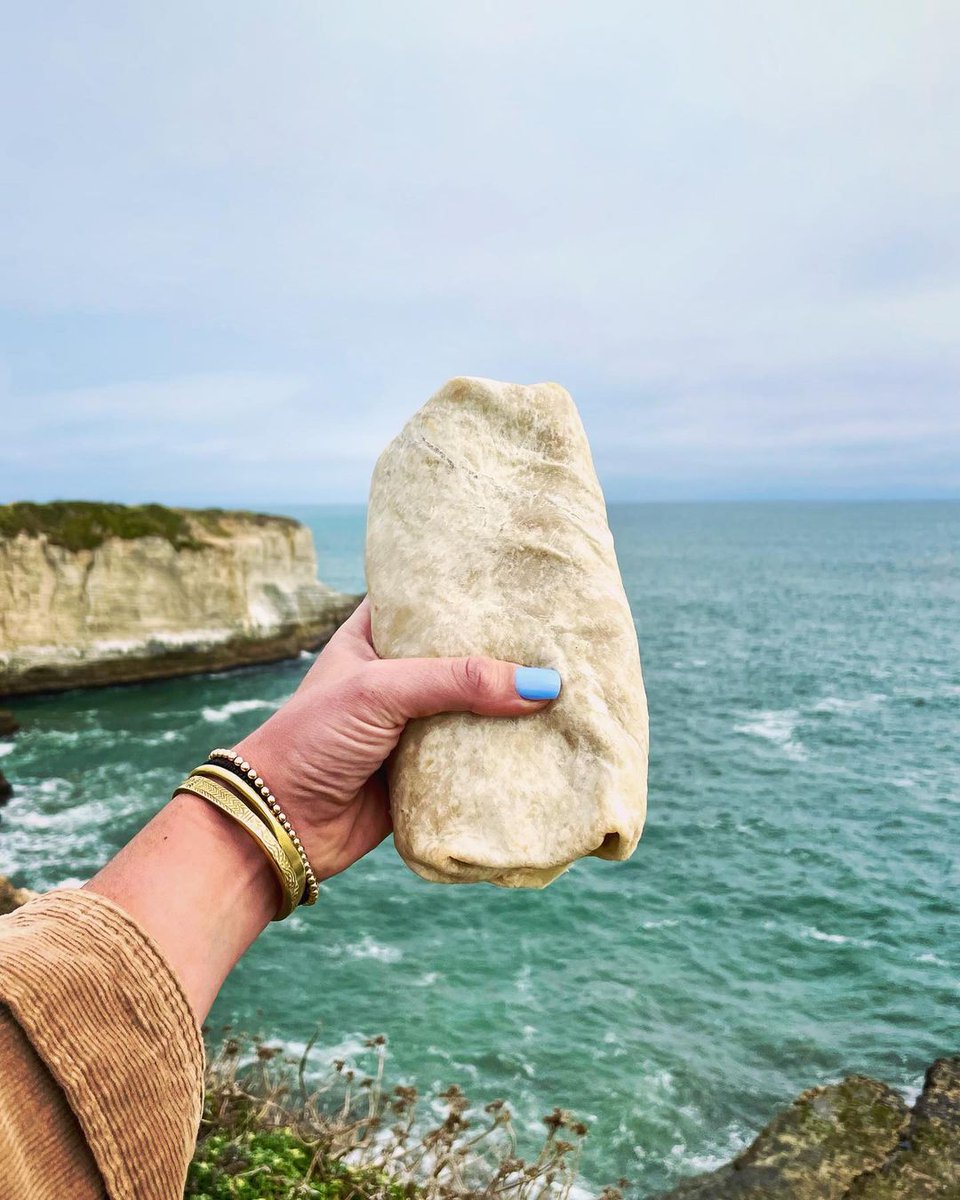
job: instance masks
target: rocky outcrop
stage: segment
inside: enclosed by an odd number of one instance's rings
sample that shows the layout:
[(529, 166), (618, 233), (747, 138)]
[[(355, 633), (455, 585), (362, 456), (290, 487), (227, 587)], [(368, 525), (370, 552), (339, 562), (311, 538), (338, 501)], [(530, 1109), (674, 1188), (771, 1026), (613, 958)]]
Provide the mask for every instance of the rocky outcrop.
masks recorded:
[(213, 510), (189, 510), (72, 503), (55, 505), (12, 505), (0, 509), (0, 696), (147, 680), (277, 660), (322, 645), (359, 600), (330, 590), (318, 581), (311, 531), (289, 518)]
[(685, 1181), (659, 1200), (958, 1200), (960, 1196), (960, 1057), (939, 1059), (928, 1070), (922, 1094), (911, 1111), (897, 1093), (882, 1083), (857, 1075), (834, 1085), (812, 1089), (802, 1094), (789, 1109), (777, 1116), (742, 1154), (715, 1172)]
[(374, 473), (368, 513), (367, 568), (374, 645), (383, 657), (483, 655), (560, 671), (564, 685), (558, 700), (536, 715), (489, 718), (464, 712), (410, 721), (390, 762), (390, 787), (396, 849), (412, 869), (428, 880), (449, 883), (487, 882), (510, 887), (543, 887), (583, 855), (623, 861), (634, 852), (644, 822), (647, 772), (647, 711), (635, 627), (625, 594), (587, 439), (571, 396), (555, 383), (524, 386), (463, 378), (450, 381), (418, 411), (381, 456)]
[[(9, 737), (19, 731), (20, 726), (11, 711), (4, 709), (0, 709), (0, 737)], [(0, 770), (0, 806), (13, 796), (13, 787)]]
[(859, 1180), (849, 1191), (847, 1200), (954, 1200), (960, 1197), (960, 1056), (936, 1060), (927, 1072), (922, 1093), (912, 1111), (909, 1122), (899, 1145), (880, 1168)]
[(10, 913), (35, 898), (38, 894), (26, 888), (15, 888), (6, 877), (0, 876), (0, 916)]

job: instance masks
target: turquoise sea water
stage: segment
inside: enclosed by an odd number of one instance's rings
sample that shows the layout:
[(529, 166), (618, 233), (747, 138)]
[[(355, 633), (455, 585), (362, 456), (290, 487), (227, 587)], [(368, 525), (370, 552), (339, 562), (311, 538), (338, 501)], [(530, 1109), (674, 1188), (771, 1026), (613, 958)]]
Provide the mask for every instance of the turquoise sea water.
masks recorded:
[[(864, 1071), (910, 1092), (933, 1056), (957, 1051), (960, 990), (960, 504), (614, 506), (610, 516), (644, 657), (652, 730), (649, 823), (630, 863), (582, 862), (543, 893), (429, 886), (405, 869), (388, 845), (326, 888), (319, 908), (270, 929), (229, 980), (212, 1018), (302, 1044), (320, 1021), (322, 1042), (348, 1054), (367, 1034), (388, 1033), (392, 1075), (422, 1085), (458, 1083), (480, 1100), (507, 1094), (527, 1125), (558, 1103), (592, 1123), (584, 1171), (591, 1186), (628, 1175), (643, 1194), (727, 1157), (803, 1087)], [(0, 870), (41, 888), (87, 877), (158, 808), (177, 779), (213, 745), (237, 739), (288, 695), (308, 664), (300, 661), (237, 673), (24, 701), (16, 706), (26, 730), (0, 751), (18, 792), (0, 819)], [(362, 587), (362, 509), (299, 509), (316, 533), (322, 578), (345, 589)]]

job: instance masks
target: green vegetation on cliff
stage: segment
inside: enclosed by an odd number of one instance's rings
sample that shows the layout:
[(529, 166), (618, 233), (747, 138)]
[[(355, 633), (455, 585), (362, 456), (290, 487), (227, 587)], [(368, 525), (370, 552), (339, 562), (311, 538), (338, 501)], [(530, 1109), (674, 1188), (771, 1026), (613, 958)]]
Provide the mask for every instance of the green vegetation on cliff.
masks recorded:
[[(502, 1100), (477, 1108), (455, 1086), (420, 1103), (415, 1087), (389, 1087), (384, 1083), (385, 1039), (367, 1041), (368, 1069), (338, 1061), (320, 1078), (309, 1069), (310, 1045), (299, 1064), (285, 1061), (278, 1051), (262, 1045), (245, 1046), (229, 1037), (210, 1063), (200, 1136), (184, 1197), (194, 1200), (567, 1200), (577, 1180), (577, 1163), (587, 1127), (559, 1109), (544, 1118), (545, 1134), (540, 1150), (526, 1160), (519, 1158), (510, 1110)], [(658, 1200), (960, 1200), (960, 1057), (939, 1059), (928, 1070), (923, 1091), (912, 1111), (897, 1091), (861, 1075), (807, 1090), (773, 1120), (739, 1156), (716, 1171), (686, 1180)], [(598, 1193), (598, 1200), (623, 1200), (627, 1179)]]
[(137, 505), (84, 501), (57, 501), (48, 503), (17, 502), (0, 507), (0, 538), (11, 538), (23, 533), (32, 536), (46, 535), (49, 542), (73, 551), (94, 549), (110, 538), (129, 540), (145, 537), (161, 537), (179, 549), (198, 549), (202, 544), (196, 537), (197, 526), (214, 535), (226, 536), (227, 532), (222, 523), (223, 518), (235, 518), (261, 525), (275, 522), (293, 527), (297, 524), (292, 518), (220, 509), (175, 509), (156, 504)]
[[(309, 1069), (310, 1045), (298, 1063), (286, 1061), (276, 1050), (263, 1045), (246, 1046), (229, 1037), (210, 1059), (200, 1134), (185, 1193), (187, 1200), (477, 1200), (509, 1195), (512, 1200), (566, 1200), (576, 1177), (578, 1150), (587, 1128), (559, 1109), (543, 1119), (546, 1131), (539, 1153), (527, 1162), (518, 1157), (510, 1109), (498, 1099), (482, 1108), (473, 1107), (460, 1090), (453, 1086), (421, 1106), (415, 1087), (398, 1086), (390, 1089), (384, 1084), (385, 1038), (369, 1039), (360, 1066), (337, 1061), (320, 1077)], [(608, 1189), (601, 1200), (619, 1200), (617, 1189)]]

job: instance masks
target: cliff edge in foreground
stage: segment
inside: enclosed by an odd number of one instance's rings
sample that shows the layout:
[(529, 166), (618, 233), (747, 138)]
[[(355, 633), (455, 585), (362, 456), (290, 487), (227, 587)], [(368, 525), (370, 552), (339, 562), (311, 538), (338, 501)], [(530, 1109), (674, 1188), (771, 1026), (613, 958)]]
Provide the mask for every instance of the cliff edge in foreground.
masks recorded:
[(277, 660), (321, 646), (354, 608), (359, 598), (333, 591), (318, 581), (311, 531), (291, 518), (236, 512), (77, 502), (0, 505), (0, 696), (147, 680)]

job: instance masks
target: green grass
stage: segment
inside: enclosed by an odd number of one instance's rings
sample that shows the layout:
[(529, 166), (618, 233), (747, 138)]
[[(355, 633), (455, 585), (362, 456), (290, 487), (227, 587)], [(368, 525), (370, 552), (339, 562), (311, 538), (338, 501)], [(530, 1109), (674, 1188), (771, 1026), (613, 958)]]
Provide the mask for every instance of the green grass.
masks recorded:
[(128, 540), (146, 537), (161, 537), (178, 549), (199, 549), (203, 543), (196, 536), (197, 525), (213, 535), (225, 536), (228, 532), (222, 522), (224, 517), (235, 517), (260, 525), (278, 523), (294, 527), (297, 523), (292, 518), (218, 509), (175, 509), (156, 504), (137, 505), (84, 501), (57, 501), (45, 504), (21, 502), (0, 506), (0, 538), (11, 538), (23, 533), (32, 536), (45, 535), (49, 542), (72, 551), (95, 549), (110, 537)]
[(232, 1133), (225, 1131), (211, 1132), (201, 1141), (189, 1171), (185, 1196), (195, 1200), (286, 1200), (290, 1196), (304, 1200), (343, 1200), (372, 1195), (389, 1200), (405, 1200), (411, 1193), (379, 1171), (353, 1168), (325, 1156), (291, 1129), (277, 1128)]

